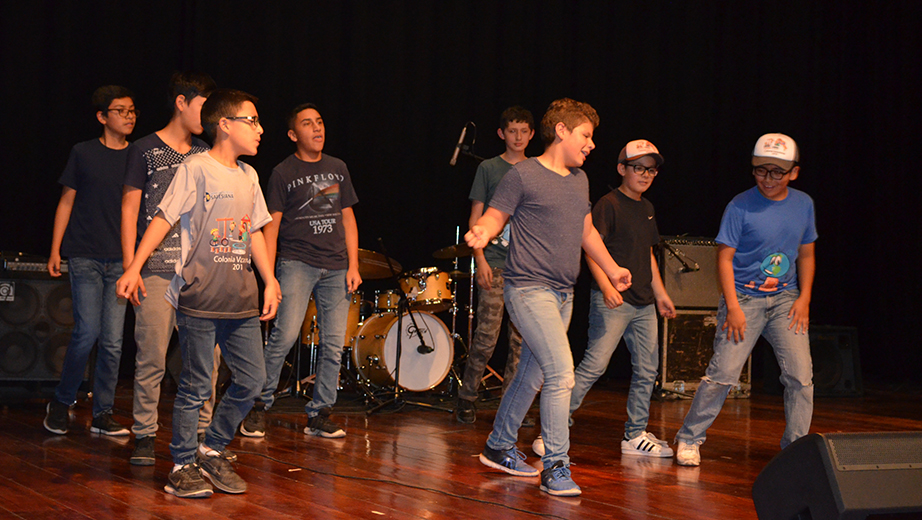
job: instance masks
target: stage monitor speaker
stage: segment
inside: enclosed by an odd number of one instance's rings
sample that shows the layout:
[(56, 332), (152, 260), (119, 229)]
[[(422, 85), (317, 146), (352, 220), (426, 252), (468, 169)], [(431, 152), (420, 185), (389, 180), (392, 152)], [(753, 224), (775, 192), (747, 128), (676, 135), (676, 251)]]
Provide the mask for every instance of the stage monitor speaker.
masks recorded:
[(46, 274), (42, 280), (38, 275), (23, 276), (17, 273), (3, 272), (0, 276), (0, 381), (55, 381), (59, 379), (64, 357), (73, 327), (71, 288), (66, 275), (60, 279), (52, 279)]
[[(857, 328), (851, 327), (844, 327), (812, 325), (809, 330), (811, 355), (813, 364), (814, 395), (824, 397), (849, 396), (863, 396), (863, 382), (860, 363)], [(763, 390), (767, 393), (780, 394), (784, 391), (779, 379), (780, 370), (771, 347), (765, 349)]]
[(699, 237), (668, 237), (663, 237), (658, 248), (658, 261), (664, 285), (676, 308), (717, 308), (720, 293), (717, 271), (717, 243), (710, 239)]
[[(709, 361), (713, 354), (713, 344), (717, 328), (717, 309), (693, 310), (679, 309), (675, 318), (662, 320), (660, 384), (661, 397), (668, 398), (672, 397), (687, 398), (696, 391), (701, 379), (705, 374)], [(730, 391), (729, 398), (749, 398), (751, 390), (751, 355), (744, 366), (740, 375), (739, 384)]]
[(755, 480), (752, 491), (756, 512), (760, 520), (779, 520), (834, 519), (843, 520), (873, 518), (922, 518), (922, 432), (891, 432), (887, 433), (852, 433), (812, 434), (797, 440), (773, 458)]

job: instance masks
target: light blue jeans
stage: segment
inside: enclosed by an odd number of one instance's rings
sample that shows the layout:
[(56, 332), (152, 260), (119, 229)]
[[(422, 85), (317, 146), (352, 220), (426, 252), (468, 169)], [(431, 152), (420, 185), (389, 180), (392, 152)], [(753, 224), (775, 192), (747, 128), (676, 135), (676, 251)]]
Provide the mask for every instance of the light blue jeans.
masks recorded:
[(332, 270), (317, 268), (296, 260), (281, 260), (277, 262), (276, 275), (282, 289), (283, 299), (279, 306), (273, 329), (264, 351), (267, 379), (260, 396), (268, 409), (273, 403), (285, 357), (299, 339), (302, 325), (308, 308), (310, 296), (314, 294), (320, 338), (315, 380), (312, 400), (304, 407), (309, 417), (316, 416), (321, 409), (333, 407), (336, 401), (344, 341), (351, 299), (346, 287), (346, 270)]
[(567, 334), (572, 312), (573, 296), (572, 292), (560, 292), (544, 286), (514, 287), (506, 285), (504, 293), (506, 306), (513, 321), (523, 337), (521, 357), (514, 379), (504, 393), (494, 421), (493, 429), (486, 443), (490, 448), (504, 450), (515, 445), (519, 428), (537, 393), (541, 389), (540, 406), (541, 429), (546, 452), (541, 461), (546, 469), (559, 460), (568, 465), (569, 436), (568, 415), (570, 396), (574, 382), (574, 366)]
[(84, 378), (87, 362), (93, 346), (98, 342), (93, 385), (92, 414), (96, 417), (112, 409), (120, 362), (126, 306), (126, 300), (119, 300), (116, 294), (116, 282), (123, 273), (122, 259), (95, 259), (78, 257), (69, 259), (68, 263), (75, 325), (65, 354), (60, 381), (55, 390), (55, 400), (70, 406), (75, 404), (77, 391)]
[(788, 329), (791, 323), (787, 316), (799, 294), (799, 290), (788, 290), (759, 297), (736, 294), (746, 319), (745, 340), (739, 343), (727, 339), (727, 334), (722, 329), (727, 317), (727, 308), (723, 296), (719, 300), (717, 332), (714, 343), (714, 352), (682, 427), (676, 435), (676, 440), (688, 443), (703, 443), (706, 439), (706, 431), (717, 417), (731, 388), (737, 384), (742, 369), (760, 335), (764, 336), (771, 345), (781, 369), (780, 381), (784, 386), (784, 403), (786, 426), (781, 442), (781, 448), (808, 434), (812, 418), (813, 402), (812, 362), (808, 334), (795, 334), (793, 329)]
[(221, 452), (233, 438), (240, 423), (253, 406), (254, 401), (264, 384), (266, 375), (262, 349), (261, 327), (257, 317), (237, 319), (218, 319), (196, 318), (177, 310), (176, 315), (179, 332), (179, 339), (183, 362), (182, 373), (173, 407), (173, 434), (170, 448), (175, 464), (186, 464), (194, 461), (197, 447), (197, 428), (201, 406), (211, 397), (213, 390), (212, 375), (215, 361), (214, 350), (216, 344), (220, 345), (223, 357), (232, 373), (231, 384), (216, 407), (211, 423), (205, 431), (204, 445)]
[(605, 305), (603, 293), (598, 290), (591, 290), (588, 341), (584, 357), (575, 371), (575, 382), (570, 401), (570, 415), (578, 409), (590, 388), (605, 372), (612, 356), (623, 336), (632, 361), (632, 375), (627, 402), (627, 420), (625, 424), (625, 438), (632, 439), (640, 435), (646, 430), (652, 393), (656, 379), (659, 361), (658, 335), (655, 305), (634, 306), (626, 302), (612, 310)]

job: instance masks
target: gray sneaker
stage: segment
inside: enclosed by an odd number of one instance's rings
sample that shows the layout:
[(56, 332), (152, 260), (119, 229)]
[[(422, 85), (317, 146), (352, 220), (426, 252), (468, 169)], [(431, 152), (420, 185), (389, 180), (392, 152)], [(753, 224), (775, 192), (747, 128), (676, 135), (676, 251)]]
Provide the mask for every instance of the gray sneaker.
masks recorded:
[(213, 488), (203, 479), (199, 465), (198, 463), (184, 465), (183, 467), (170, 473), (167, 485), (163, 488), (167, 492), (181, 498), (204, 498), (213, 495)]
[(240, 433), (246, 437), (260, 438), (264, 437), (266, 431), (265, 404), (260, 402), (255, 404), (239, 427)]
[(308, 419), (308, 426), (304, 428), (304, 433), (310, 435), (318, 436), (326, 438), (340, 438), (345, 437), (346, 433), (343, 429), (334, 422), (327, 418), (326, 414), (321, 414)]
[(234, 466), (223, 453), (209, 456), (204, 455), (197, 448), (196, 455), (198, 463), (202, 470), (202, 474), (210, 480), (215, 487), (224, 492), (236, 494), (245, 492), (247, 488), (247, 484), (235, 471)]
[(135, 442), (135, 447), (129, 460), (130, 464), (138, 466), (150, 466), (155, 465), (154, 436), (144, 436), (146, 437), (137, 438)]

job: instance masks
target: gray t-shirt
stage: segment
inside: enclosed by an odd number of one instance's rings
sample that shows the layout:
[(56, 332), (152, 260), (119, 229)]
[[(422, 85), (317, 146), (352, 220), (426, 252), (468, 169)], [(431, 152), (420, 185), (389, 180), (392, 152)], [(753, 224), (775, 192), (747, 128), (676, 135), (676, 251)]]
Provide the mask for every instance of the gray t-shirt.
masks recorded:
[[(483, 210), (486, 211), (497, 188), (502, 179), (513, 165), (504, 160), (500, 155), (480, 163), (477, 169), (468, 200), (482, 202), (484, 206)], [(508, 251), (508, 236), (504, 237), (502, 232), (500, 237), (495, 238), (491, 244), (484, 248), (484, 256), (489, 266), (495, 268), (504, 268)], [(503, 240), (507, 241), (505, 246)], [(503, 230), (508, 231), (508, 227)]]
[(491, 201), (491, 206), (500, 211), (510, 214), (511, 234), (510, 248), (504, 272), (505, 283), (511, 287), (544, 286), (563, 292), (572, 292), (579, 273), (583, 227), (590, 208), (588, 181), (585, 173), (579, 168), (570, 168), (570, 175), (562, 176), (546, 168), (534, 157), (517, 164), (505, 175)]
[(270, 213), (281, 212), (277, 254), (278, 258), (300, 261), (317, 268), (338, 270), (348, 268), (348, 259), (345, 241), (345, 231), (342, 221), (342, 209), (351, 207), (358, 202), (346, 164), (340, 159), (324, 154), (318, 162), (304, 162), (292, 154), (274, 168), (267, 187), (267, 203)]
[(206, 153), (191, 156), (179, 166), (171, 184), (158, 207), (160, 214), (172, 225), (179, 219), (181, 232), (181, 264), (177, 264), (176, 274), (166, 296), (177, 310), (194, 317), (214, 319), (237, 319), (259, 316), (257, 286), (250, 261), (251, 251), (251, 234), (271, 221), (255, 171), (251, 166), (238, 160), (236, 168), (228, 168)]
[[(190, 150), (184, 154), (167, 145), (155, 132), (138, 140), (134, 144), (142, 160), (136, 162), (134, 167), (128, 170), (124, 184), (142, 190), (142, 197), (138, 215), (137, 228), (137, 241), (139, 242), (153, 217), (179, 166), (187, 157), (209, 150), (208, 144), (193, 136)], [(178, 222), (151, 255), (144, 267), (145, 272), (168, 273), (175, 271), (175, 264), (179, 261), (181, 244)]]

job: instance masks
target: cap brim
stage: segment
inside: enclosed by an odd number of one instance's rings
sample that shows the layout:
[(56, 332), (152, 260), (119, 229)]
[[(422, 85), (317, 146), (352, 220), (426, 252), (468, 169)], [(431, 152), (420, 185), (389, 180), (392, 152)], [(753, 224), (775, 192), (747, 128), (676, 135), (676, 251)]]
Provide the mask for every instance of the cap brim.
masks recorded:
[(643, 157), (649, 156), (653, 157), (657, 164), (657, 166), (661, 166), (664, 162), (664, 158), (660, 154), (656, 153), (651, 153), (647, 154), (643, 154), (628, 158), (623, 157), (619, 157), (619, 162), (624, 163), (629, 161), (633, 161), (639, 159)]
[(792, 169), (795, 165), (794, 161), (789, 161), (776, 158), (772, 157), (754, 156), (752, 158), (752, 166), (754, 167), (769, 164), (775, 165), (780, 167), (786, 170)]

